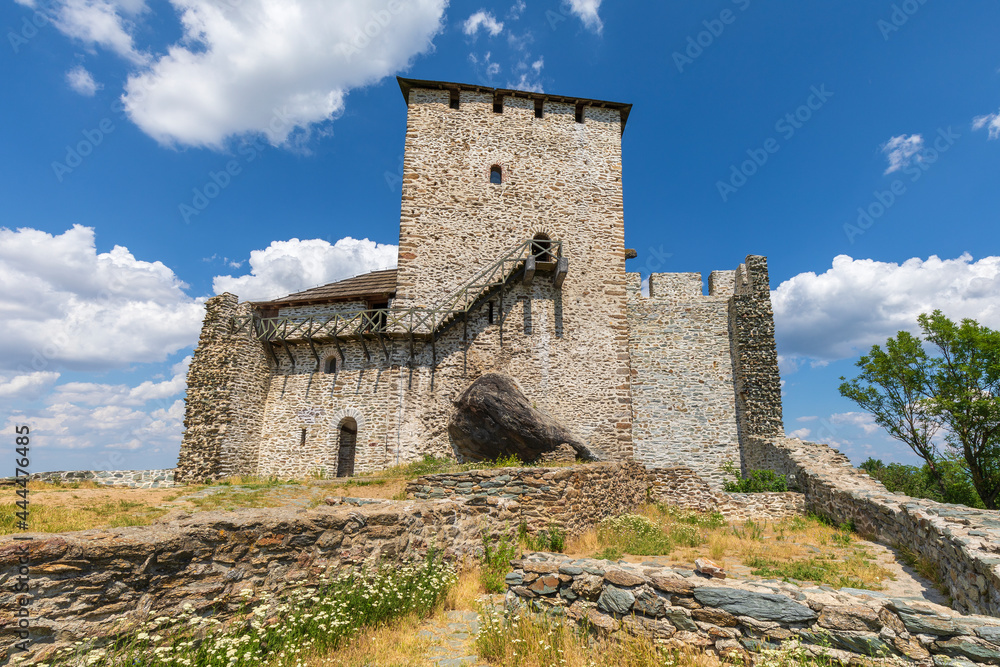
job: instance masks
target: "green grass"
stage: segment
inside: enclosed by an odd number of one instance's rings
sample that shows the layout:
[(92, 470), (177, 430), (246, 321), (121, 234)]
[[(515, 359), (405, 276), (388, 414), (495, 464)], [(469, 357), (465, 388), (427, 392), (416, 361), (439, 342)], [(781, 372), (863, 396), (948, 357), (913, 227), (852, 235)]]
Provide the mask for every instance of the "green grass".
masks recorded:
[(485, 531), (482, 535), (483, 547), (483, 554), (480, 565), (480, 581), (483, 588), (487, 593), (502, 593), (506, 591), (505, 577), (507, 573), (511, 571), (510, 561), (518, 556), (518, 545), (509, 535), (497, 534), (491, 538)]
[(873, 587), (871, 579), (855, 572), (855, 567), (868, 565), (860, 556), (838, 561), (834, 558), (821, 555), (798, 561), (780, 561), (764, 557), (751, 558), (747, 563), (754, 575), (785, 580), (811, 581), (817, 584), (826, 584), (836, 588), (847, 587), (869, 589)]

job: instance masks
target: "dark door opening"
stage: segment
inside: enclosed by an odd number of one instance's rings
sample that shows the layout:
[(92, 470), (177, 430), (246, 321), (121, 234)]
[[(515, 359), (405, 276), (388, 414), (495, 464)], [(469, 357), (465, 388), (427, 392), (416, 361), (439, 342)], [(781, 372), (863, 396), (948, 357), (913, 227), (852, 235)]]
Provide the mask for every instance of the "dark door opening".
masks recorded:
[(354, 472), (357, 432), (357, 422), (352, 418), (345, 418), (341, 423), (339, 428), (338, 447), (338, 456), (337, 477), (348, 477), (353, 476)]

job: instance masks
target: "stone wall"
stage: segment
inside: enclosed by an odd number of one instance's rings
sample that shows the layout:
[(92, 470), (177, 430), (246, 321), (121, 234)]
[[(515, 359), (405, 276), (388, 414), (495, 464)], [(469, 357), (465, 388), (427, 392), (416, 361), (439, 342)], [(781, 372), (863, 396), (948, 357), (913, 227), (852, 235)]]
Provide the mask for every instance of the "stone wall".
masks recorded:
[(630, 274), (628, 311), (633, 403), (633, 442), (635, 458), (650, 467), (689, 466), (715, 488), (721, 488), (725, 476), (720, 467), (727, 460), (737, 462), (739, 454), (732, 357), (729, 333), (729, 302), (732, 292), (703, 296), (701, 273), (681, 273), (677, 274), (652, 274), (649, 278), (649, 297), (641, 296), (639, 274)]
[[(478, 87), (461, 89), (459, 109), (450, 108), (448, 90), (412, 88), (409, 93), (403, 172), (397, 295), (393, 307), (432, 306), (517, 244), (540, 233), (562, 242), (562, 255), (568, 260), (569, 272), (561, 289), (552, 289), (550, 277), (538, 274), (531, 289), (519, 288), (504, 296), (505, 336), (502, 347), (497, 336), (476, 341), (483, 367), (514, 377), (537, 406), (576, 431), (580, 439), (612, 460), (632, 458), (622, 176), (622, 116), (617, 109), (585, 106), (578, 123), (574, 104), (544, 99), (542, 118), (536, 117), (532, 94), (502, 97), (502, 113), (495, 113), (493, 93)], [(438, 355), (456, 355), (455, 362), (464, 363), (464, 346), (451, 341), (439, 341)], [(490, 170), (495, 164), (503, 168), (503, 182), (490, 184)], [(428, 430), (441, 443), (440, 425), (434, 424)], [(470, 372), (461, 389), (478, 376)]]
[(482, 507), (498, 520), (517, 526), (524, 521), (532, 533), (537, 533), (555, 524), (571, 535), (579, 534), (594, 526), (606, 517), (629, 512), (646, 501), (645, 472), (641, 465), (633, 463), (599, 463), (559, 468), (510, 468), (430, 475), (419, 478), (407, 484), (408, 496), (423, 499), (446, 498), (467, 498), (470, 505)]
[(945, 608), (913, 599), (888, 598), (872, 591), (833, 590), (830, 586), (806, 588), (773, 580), (754, 582), (705, 578), (688, 571), (587, 559), (574, 559), (554, 554), (533, 554), (512, 563), (516, 569), (507, 576), (507, 608), (558, 613), (607, 635), (621, 632), (658, 641), (671, 648), (696, 647), (736, 660), (796, 636), (812, 655), (826, 654), (842, 664), (867, 664), (860, 658), (897, 656), (925, 664), (943, 665), (955, 659), (961, 663), (1000, 664), (1000, 619), (959, 615)]
[[(457, 559), (481, 549), (481, 530), (490, 526), (477, 510), (460, 503), (442, 502), (374, 503), (358, 507), (320, 508), (309, 510), (265, 509), (201, 513), (147, 527), (92, 530), (78, 533), (31, 535), (29, 572), (31, 589), (30, 624), (34, 650), (28, 661), (38, 662), (58, 648), (86, 637), (109, 632), (115, 620), (170, 615), (187, 602), (201, 613), (214, 613), (221, 621), (231, 617), (241, 603), (240, 590), (279, 593), (286, 588), (316, 583), (319, 576), (367, 561), (421, 557), (430, 544), (443, 549), (446, 559)], [(27, 543), (8, 536), (0, 538), (0, 627), (9, 628), (14, 621), (15, 597), (10, 584), (19, 564), (19, 549)], [(0, 638), (0, 663), (5, 664), (16, 636), (6, 631)]]
[(938, 503), (887, 492), (881, 484), (853, 466), (845, 455), (825, 445), (784, 438), (750, 440), (747, 444), (744, 463), (748, 468), (769, 469), (794, 477), (794, 483), (805, 493), (808, 509), (841, 522), (851, 521), (858, 531), (888, 545), (898, 544), (905, 545), (937, 565), (955, 603), (956, 608), (967, 612), (1000, 616), (1000, 512)]
[(656, 468), (647, 470), (647, 480), (650, 488), (649, 497), (651, 501), (700, 512), (720, 512), (728, 521), (763, 520), (775, 520), (804, 515), (806, 511), (805, 494), (793, 492), (743, 493), (731, 493), (716, 490), (691, 469), (684, 467)]
[[(160, 470), (123, 470), (101, 471), (59, 471), (32, 473), (29, 478), (30, 481), (36, 481), (62, 483), (89, 481), (105, 486), (135, 488), (158, 488), (175, 486), (175, 469), (162, 469)], [(14, 484), (16, 477), (0, 478), (0, 486)]]
[(246, 315), (251, 311), (248, 303), (239, 304), (236, 296), (226, 293), (209, 299), (206, 303), (206, 314), (199, 340), (188, 371), (185, 416), (185, 430), (178, 461), (177, 481), (197, 481), (224, 476), (256, 473), (257, 450), (265, 401), (271, 377), (271, 370), (264, 348), (245, 333), (234, 333), (231, 320), (234, 315)]
[[(783, 435), (781, 388), (774, 334), (774, 325), (766, 257), (748, 255), (744, 263), (738, 268), (734, 277), (735, 293), (730, 302), (729, 313), (729, 325), (740, 442), (741, 449), (745, 447), (749, 438), (769, 438)], [(747, 456), (740, 456), (745, 474), (747, 468)]]

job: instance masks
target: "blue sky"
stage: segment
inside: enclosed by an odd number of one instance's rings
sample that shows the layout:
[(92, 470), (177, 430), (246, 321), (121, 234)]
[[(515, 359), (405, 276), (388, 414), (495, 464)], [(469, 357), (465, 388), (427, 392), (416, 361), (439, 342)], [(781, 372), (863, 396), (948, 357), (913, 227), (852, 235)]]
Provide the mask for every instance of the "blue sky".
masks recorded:
[(934, 308), (1000, 328), (996, 169), (1000, 156), (1000, 5), (988, 1), (855, 0), (837, 3), (768, 3), (758, 0), (656, 3), (540, 0), (473, 2), (434, 0), (18, 0), (0, 5), (4, 99), (0, 129), (0, 402), (7, 427), (26, 422), (37, 430), (34, 470), (172, 467), (181, 441), (184, 368), (199, 334), (203, 298), (226, 289), (246, 298), (270, 297), (394, 263), (406, 108), (394, 75), (535, 90), (635, 104), (623, 140), (627, 245), (639, 251), (628, 267), (639, 272), (732, 269), (749, 253), (769, 256), (788, 432), (837, 445), (857, 463), (869, 455), (912, 462), (908, 451), (889, 440), (837, 393), (838, 376), (851, 374), (856, 356)]

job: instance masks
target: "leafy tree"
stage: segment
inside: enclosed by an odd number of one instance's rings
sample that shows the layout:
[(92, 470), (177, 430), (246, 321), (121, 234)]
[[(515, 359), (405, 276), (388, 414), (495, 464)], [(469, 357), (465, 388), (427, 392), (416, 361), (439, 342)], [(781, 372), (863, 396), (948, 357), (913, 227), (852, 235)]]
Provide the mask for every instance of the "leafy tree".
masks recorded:
[(944, 482), (944, 493), (942, 494), (927, 465), (915, 466), (898, 463), (884, 463), (878, 459), (870, 458), (858, 467), (866, 471), (871, 477), (879, 481), (891, 492), (901, 493), (916, 498), (926, 498), (940, 502), (960, 504), (980, 508), (984, 506), (971, 482), (968, 472), (963, 461), (947, 458), (940, 460), (938, 469), (943, 472)]
[[(840, 393), (873, 415), (876, 422), (894, 437), (904, 442), (924, 461), (928, 476), (942, 499), (969, 495), (960, 480), (967, 477), (985, 508), (997, 509), (1000, 502), (1000, 334), (967, 318), (957, 325), (938, 311), (918, 317), (924, 341), (937, 348), (938, 356), (929, 355), (920, 339), (904, 331), (889, 339), (883, 349), (876, 345), (856, 363), (862, 373), (850, 382), (841, 377)], [(943, 455), (935, 439), (942, 432), (949, 451)], [(978, 505), (973, 497), (968, 504)]]

